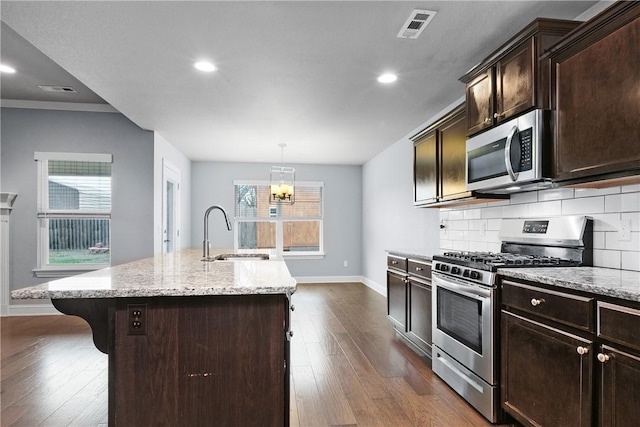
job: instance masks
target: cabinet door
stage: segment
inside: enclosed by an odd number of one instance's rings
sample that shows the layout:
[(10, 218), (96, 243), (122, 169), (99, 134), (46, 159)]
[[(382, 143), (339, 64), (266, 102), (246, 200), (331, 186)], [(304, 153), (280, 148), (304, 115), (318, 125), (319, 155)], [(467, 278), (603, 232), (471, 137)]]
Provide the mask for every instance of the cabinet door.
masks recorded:
[(431, 333), (432, 318), (431, 315), (432, 311), (431, 300), (432, 302), (431, 294), (432, 290), (430, 285), (410, 278), (408, 286), (409, 292), (409, 307), (407, 327), (409, 339), (417, 346), (431, 356), (432, 331)]
[(387, 271), (387, 309), (388, 317), (397, 328), (406, 333), (407, 293), (406, 277), (395, 273)]
[[(516, 315), (503, 310), (502, 315), (502, 382), (501, 387), (504, 409), (523, 425), (538, 426), (591, 426), (593, 349), (591, 341)], [(579, 354), (578, 349), (587, 349), (587, 354)]]
[(438, 192), (438, 177), (439, 173), (438, 164), (438, 157), (437, 136), (435, 130), (425, 135), (414, 143), (414, 205), (419, 205), (437, 202)]
[(496, 64), (496, 109), (494, 117), (498, 123), (508, 119), (534, 106), (535, 105), (534, 90), (535, 50), (533, 37)]
[(443, 125), (440, 129), (441, 167), (441, 200), (449, 200), (466, 196), (468, 193), (466, 190), (466, 133), (465, 114), (463, 110), (462, 112)]
[[(640, 106), (638, 89), (640, 85), (640, 17), (632, 22), (570, 56), (554, 59), (555, 64), (556, 110), (556, 141), (555, 157), (556, 178), (562, 180), (640, 169)], [(635, 2), (620, 2), (625, 7)]]
[(493, 125), (493, 115), (494, 111), (493, 100), (494, 93), (493, 72), (493, 68), (491, 68), (484, 73), (480, 75), (467, 84), (466, 89), (467, 132), (467, 135), (472, 135)]
[(601, 389), (599, 394), (600, 402), (600, 420), (599, 425), (603, 427), (614, 426), (628, 426), (637, 425), (640, 418), (640, 373), (640, 358), (617, 350), (604, 344), (597, 358), (602, 364), (601, 377)]

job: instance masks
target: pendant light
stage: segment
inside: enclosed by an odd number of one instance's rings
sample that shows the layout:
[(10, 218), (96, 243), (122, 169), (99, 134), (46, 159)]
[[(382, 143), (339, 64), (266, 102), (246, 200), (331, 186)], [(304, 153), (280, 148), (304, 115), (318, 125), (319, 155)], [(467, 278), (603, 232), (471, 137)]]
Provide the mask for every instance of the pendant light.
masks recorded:
[(295, 183), (295, 168), (283, 166), (284, 149), (287, 144), (281, 143), (279, 145), (281, 149), (281, 166), (272, 166), (270, 172), (270, 204), (293, 204), (295, 200), (294, 181)]

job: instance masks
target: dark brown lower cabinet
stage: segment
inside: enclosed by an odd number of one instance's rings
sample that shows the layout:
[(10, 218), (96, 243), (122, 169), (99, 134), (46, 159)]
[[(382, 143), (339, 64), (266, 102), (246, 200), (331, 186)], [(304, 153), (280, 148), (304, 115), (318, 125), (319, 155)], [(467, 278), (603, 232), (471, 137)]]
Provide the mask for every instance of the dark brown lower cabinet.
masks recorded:
[[(231, 426), (280, 426), (289, 425), (289, 350), (286, 331), (289, 314), (288, 298), (284, 295), (245, 295), (239, 296), (144, 298), (119, 299), (116, 307), (112, 348), (109, 352), (110, 414), (109, 426), (201, 426), (208, 425)], [(131, 327), (133, 310), (141, 310), (142, 328)]]
[(592, 376), (593, 364), (592, 359), (593, 341), (503, 310), (501, 318), (502, 322), (502, 395), (504, 408), (519, 422), (527, 426), (591, 426), (592, 418)]
[(387, 271), (387, 313), (389, 318), (396, 328), (404, 332), (406, 331), (407, 296), (407, 291), (406, 276), (398, 273)]
[(390, 254), (387, 261), (387, 314), (395, 329), (416, 352), (423, 356), (431, 357), (431, 327), (432, 323), (431, 286), (431, 262), (423, 259), (412, 259), (402, 258)]
[(603, 344), (597, 357), (601, 365), (601, 373), (600, 377), (601, 385), (599, 395), (600, 399), (599, 406), (600, 419), (599, 425), (603, 427), (624, 426), (632, 426), (640, 424), (640, 357), (631, 354)]
[(412, 342), (427, 354), (431, 356), (432, 334), (431, 328), (432, 324), (431, 308), (432, 300), (432, 289), (430, 284), (411, 277), (409, 277), (408, 290), (409, 288), (409, 306), (407, 328), (407, 335)]

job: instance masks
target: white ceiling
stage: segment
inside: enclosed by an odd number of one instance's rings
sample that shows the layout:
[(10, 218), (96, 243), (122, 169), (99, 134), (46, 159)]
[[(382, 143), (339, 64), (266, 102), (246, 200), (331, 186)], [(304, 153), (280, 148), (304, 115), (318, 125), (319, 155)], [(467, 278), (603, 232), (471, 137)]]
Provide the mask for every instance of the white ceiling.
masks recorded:
[[(2, 61), (12, 61), (20, 74), (31, 68), (45, 69), (39, 62), (21, 63), (29, 46), (21, 36), (78, 80), (70, 85), (84, 85), (99, 96), (82, 102), (102, 103), (102, 98), (142, 128), (155, 130), (192, 160), (275, 162), (280, 161), (280, 143), (286, 143), (285, 163), (362, 164), (407, 135), (447, 105), (464, 95), (464, 86), (458, 78), (536, 17), (574, 18), (593, 5), (595, 1), (471, 1), (283, 1), (195, 1), (136, 1), (114, 2), (107, 1), (29, 2), (2, 0), (1, 18), (13, 31), (18, 48), (9, 48), (6, 34), (13, 33), (3, 25)], [(417, 41), (395, 37), (414, 8), (438, 11), (436, 16)], [(30, 99), (27, 88), (11, 92), (18, 81), (2, 76), (2, 98)], [(194, 61), (205, 58), (214, 62), (219, 70), (206, 75), (192, 68)], [(382, 86), (375, 78), (384, 71), (398, 73), (398, 82)], [(32, 82), (45, 79), (32, 70)]]

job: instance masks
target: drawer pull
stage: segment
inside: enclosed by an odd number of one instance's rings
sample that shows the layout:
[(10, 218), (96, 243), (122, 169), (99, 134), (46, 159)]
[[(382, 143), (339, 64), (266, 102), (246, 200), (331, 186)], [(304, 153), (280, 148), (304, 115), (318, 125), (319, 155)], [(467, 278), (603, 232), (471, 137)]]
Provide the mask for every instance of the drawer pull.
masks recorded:
[(483, 124), (484, 123), (491, 123), (491, 118), (487, 117), (485, 117), (484, 120)]
[(393, 260), (392, 259), (391, 264), (394, 265), (398, 264), (398, 261)]
[(546, 301), (543, 299), (538, 299), (532, 298), (530, 302), (532, 306), (534, 306), (535, 307), (540, 305)]
[(605, 363), (609, 361), (610, 360), (610, 356), (606, 354), (602, 353), (598, 353), (597, 356), (598, 361), (602, 363)]
[(582, 355), (587, 354), (589, 350), (588, 347), (586, 347), (578, 346), (576, 350), (578, 354)]
[(418, 271), (423, 271), (423, 268), (419, 267), (416, 267), (415, 270)]
[(292, 312), (295, 311), (295, 306), (296, 305), (292, 304), (290, 305), (290, 309)]

